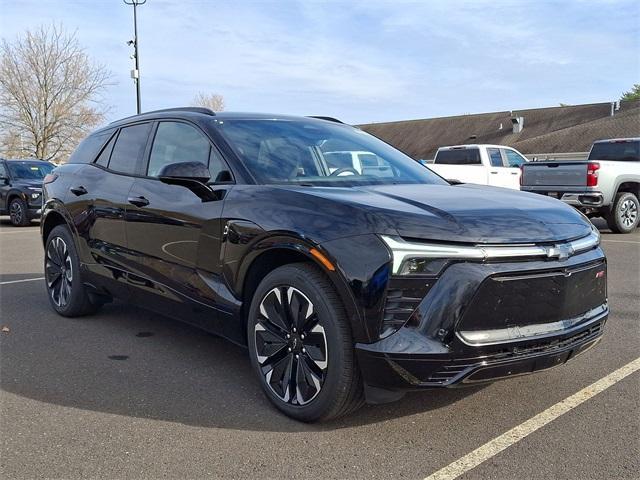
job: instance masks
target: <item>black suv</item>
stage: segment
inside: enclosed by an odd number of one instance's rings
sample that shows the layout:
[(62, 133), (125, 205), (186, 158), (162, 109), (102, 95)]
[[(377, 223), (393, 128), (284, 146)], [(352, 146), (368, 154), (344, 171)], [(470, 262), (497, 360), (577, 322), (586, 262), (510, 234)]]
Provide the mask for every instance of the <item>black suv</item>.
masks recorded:
[(44, 177), (53, 170), (54, 165), (48, 162), (40, 160), (12, 160), (0, 159), (0, 215), (9, 215), (11, 222), (14, 226), (28, 226), (32, 220), (40, 217), (42, 202), (42, 185)]
[(599, 234), (582, 214), (555, 199), (511, 190), (473, 185), (453, 185), (373, 136), (333, 119), (225, 113), (196, 108), (181, 108), (142, 114), (113, 123), (86, 138), (68, 161), (45, 180), (42, 235), (45, 246), (45, 273), (51, 305), (64, 317), (87, 314), (115, 296), (203, 328), (245, 346), (265, 394), (282, 412), (304, 421), (327, 419), (353, 411), (364, 402), (394, 401), (409, 389), (454, 386), (529, 373), (562, 364), (599, 342), (608, 313), (606, 293), (606, 259), (599, 245)]

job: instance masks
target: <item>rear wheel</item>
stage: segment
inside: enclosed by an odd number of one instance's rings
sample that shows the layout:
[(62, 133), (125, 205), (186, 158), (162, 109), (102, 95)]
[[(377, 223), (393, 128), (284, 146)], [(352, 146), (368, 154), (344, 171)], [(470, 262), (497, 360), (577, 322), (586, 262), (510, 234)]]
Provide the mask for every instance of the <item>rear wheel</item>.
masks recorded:
[(15, 226), (26, 226), (30, 224), (30, 220), (28, 216), (28, 208), (26, 202), (22, 199), (18, 197), (12, 199), (9, 206), (9, 211), (10, 219), (11, 223)]
[(348, 413), (363, 405), (362, 383), (356, 363), (351, 333), (340, 299), (324, 274), (313, 265), (299, 263), (280, 267), (265, 277), (258, 287), (252, 300), (248, 321), (248, 343), (252, 364), (258, 375), (262, 388), (269, 399), (279, 410), (296, 419), (307, 422), (331, 419)]
[(636, 195), (630, 192), (621, 192), (616, 195), (612, 208), (606, 218), (609, 228), (616, 233), (630, 233), (638, 226), (640, 219), (640, 203)]
[(84, 315), (95, 312), (100, 305), (91, 301), (86, 288), (81, 279), (79, 260), (72, 237), (66, 226), (59, 225), (52, 230), (47, 240), (45, 248), (45, 279), (49, 300), (56, 312), (63, 316), (72, 317)]

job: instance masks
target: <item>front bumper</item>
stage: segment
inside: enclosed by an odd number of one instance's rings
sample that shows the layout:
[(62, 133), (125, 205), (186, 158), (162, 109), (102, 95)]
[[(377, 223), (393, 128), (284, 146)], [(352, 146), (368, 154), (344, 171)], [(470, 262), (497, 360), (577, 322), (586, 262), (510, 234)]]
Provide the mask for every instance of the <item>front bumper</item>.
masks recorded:
[[(605, 307), (602, 313), (588, 322), (562, 334), (542, 339), (530, 339), (526, 341), (500, 346), (492, 352), (469, 351), (465, 354), (455, 352), (443, 344), (425, 339), (416, 340), (415, 333), (409, 328), (404, 327), (395, 334), (375, 344), (359, 344), (356, 349), (360, 367), (367, 384), (373, 387), (392, 390), (408, 390), (435, 387), (452, 387), (471, 383), (488, 382), (544, 370), (563, 364), (596, 345), (601, 339), (609, 310)], [(409, 353), (402, 353), (410, 344)]]
[(536, 372), (563, 364), (597, 344), (602, 336), (609, 311), (606, 299), (606, 263), (601, 248), (561, 261), (522, 262), (507, 264), (459, 264), (448, 268), (429, 290), (405, 324), (395, 332), (374, 343), (356, 345), (358, 362), (367, 386), (374, 389), (400, 391), (433, 387), (452, 387), (471, 383), (484, 382)]

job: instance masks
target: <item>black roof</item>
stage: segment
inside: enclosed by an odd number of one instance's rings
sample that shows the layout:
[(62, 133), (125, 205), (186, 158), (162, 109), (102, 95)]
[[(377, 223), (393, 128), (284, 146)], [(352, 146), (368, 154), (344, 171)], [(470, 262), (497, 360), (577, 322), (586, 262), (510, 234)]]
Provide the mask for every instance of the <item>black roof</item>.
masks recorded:
[(332, 117), (310, 116), (306, 117), (300, 116), (276, 114), (264, 113), (240, 112), (215, 112), (207, 108), (201, 107), (176, 107), (146, 112), (117, 120), (98, 130), (99, 131), (106, 130), (139, 120), (182, 117), (187, 118), (215, 118), (216, 120), (235, 119), (259, 119), (292, 120), (325, 121), (343, 123)]

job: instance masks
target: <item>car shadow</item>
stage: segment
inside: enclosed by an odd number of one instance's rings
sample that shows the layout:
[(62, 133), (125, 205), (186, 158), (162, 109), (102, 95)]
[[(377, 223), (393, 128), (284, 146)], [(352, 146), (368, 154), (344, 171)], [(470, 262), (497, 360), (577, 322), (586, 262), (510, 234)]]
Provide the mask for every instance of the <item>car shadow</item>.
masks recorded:
[(93, 316), (73, 319), (60, 317), (52, 311), (38, 284), (37, 291), (31, 292), (28, 314), (20, 316), (20, 297), (3, 300), (4, 318), (1, 322), (11, 328), (9, 333), (0, 333), (1, 388), (5, 391), (28, 398), (57, 405), (139, 418), (153, 419), (195, 426), (260, 431), (298, 432), (331, 430), (375, 423), (437, 409), (450, 405), (476, 393), (481, 387), (433, 390), (409, 394), (395, 403), (365, 407), (347, 417), (320, 424), (304, 424), (290, 419), (273, 408), (260, 389), (244, 348), (185, 324), (124, 304), (109, 304)]

